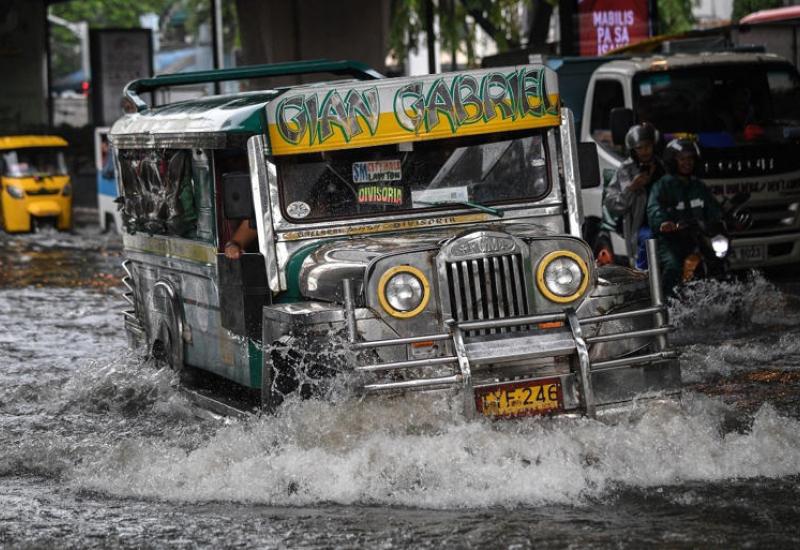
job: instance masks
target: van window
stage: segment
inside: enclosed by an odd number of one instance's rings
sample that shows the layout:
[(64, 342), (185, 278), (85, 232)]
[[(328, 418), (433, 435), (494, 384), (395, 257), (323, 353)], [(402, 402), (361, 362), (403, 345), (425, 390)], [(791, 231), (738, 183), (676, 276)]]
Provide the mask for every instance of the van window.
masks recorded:
[(123, 196), (122, 217), (126, 230), (132, 233), (141, 232), (158, 235), (167, 235), (214, 243), (211, 179), (208, 163), (203, 153), (190, 150), (163, 149), (159, 150), (138, 150), (120, 150), (119, 155)]
[(624, 93), (621, 83), (615, 80), (598, 80), (595, 83), (591, 117), (591, 135), (596, 142), (608, 150), (615, 150), (611, 135), (610, 114), (612, 109), (618, 107), (624, 107)]

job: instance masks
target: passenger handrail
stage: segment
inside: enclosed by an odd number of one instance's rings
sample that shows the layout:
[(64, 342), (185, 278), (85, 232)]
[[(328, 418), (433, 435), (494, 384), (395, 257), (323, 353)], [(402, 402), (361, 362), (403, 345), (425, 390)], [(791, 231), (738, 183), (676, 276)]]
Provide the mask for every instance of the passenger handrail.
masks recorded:
[(224, 69), (158, 75), (154, 77), (134, 80), (127, 84), (123, 91), (124, 98), (129, 105), (126, 111), (135, 112), (146, 110), (149, 106), (138, 95), (166, 87), (249, 79), (321, 73), (327, 73), (343, 76), (350, 76), (360, 80), (381, 79), (385, 76), (361, 62), (346, 60), (333, 61), (326, 59), (298, 61), (246, 66)]

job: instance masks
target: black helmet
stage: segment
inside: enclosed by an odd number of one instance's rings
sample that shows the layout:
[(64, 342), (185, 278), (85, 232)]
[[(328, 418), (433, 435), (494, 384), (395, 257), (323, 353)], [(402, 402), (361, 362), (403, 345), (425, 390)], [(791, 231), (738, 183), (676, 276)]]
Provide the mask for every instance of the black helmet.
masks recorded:
[(699, 167), (701, 156), (699, 148), (696, 142), (692, 140), (684, 138), (672, 139), (666, 146), (663, 156), (665, 167), (668, 173), (673, 175), (677, 174), (677, 154), (686, 152), (694, 154), (695, 158), (695, 172)]
[(636, 160), (635, 146), (636, 147), (647, 141), (651, 142), (655, 148), (659, 138), (659, 133), (650, 123), (644, 122), (644, 123), (632, 126), (625, 135), (625, 146), (629, 155)]

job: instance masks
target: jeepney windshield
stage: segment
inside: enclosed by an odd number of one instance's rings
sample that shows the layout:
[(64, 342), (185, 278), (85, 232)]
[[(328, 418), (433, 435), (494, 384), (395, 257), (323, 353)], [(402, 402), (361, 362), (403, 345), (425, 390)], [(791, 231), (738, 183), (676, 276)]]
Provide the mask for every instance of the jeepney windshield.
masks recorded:
[(336, 218), (376, 216), (436, 208), (460, 208), (452, 204), (466, 202), (501, 205), (536, 201), (548, 193), (550, 186), (544, 134), (537, 132), (513, 132), (464, 138), (437, 140), (280, 157), (276, 157), (278, 178), (284, 214), (293, 221), (305, 222)]
[(27, 177), (61, 175), (67, 175), (66, 165), (62, 151), (48, 148), (24, 148), (15, 150), (6, 151), (2, 153), (3, 176), (20, 178)]
[(733, 64), (643, 73), (637, 75), (634, 81), (634, 105), (638, 120), (652, 122), (661, 132), (724, 133), (739, 138), (746, 134), (745, 128), (752, 125), (775, 128), (774, 132), (758, 133), (759, 137), (782, 139), (786, 133), (783, 127), (800, 126), (800, 79), (794, 68), (789, 65), (754, 63), (750, 65)]

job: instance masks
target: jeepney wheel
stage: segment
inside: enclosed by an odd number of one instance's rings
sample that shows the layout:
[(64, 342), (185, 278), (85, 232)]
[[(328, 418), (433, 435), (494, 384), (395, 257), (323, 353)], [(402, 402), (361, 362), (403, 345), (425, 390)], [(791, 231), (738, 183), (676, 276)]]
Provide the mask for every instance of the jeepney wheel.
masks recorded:
[(155, 361), (168, 365), (178, 376), (182, 383), (190, 382), (190, 373), (184, 362), (182, 341), (177, 336), (176, 329), (167, 327), (166, 323), (163, 322), (151, 346), (151, 355)]

